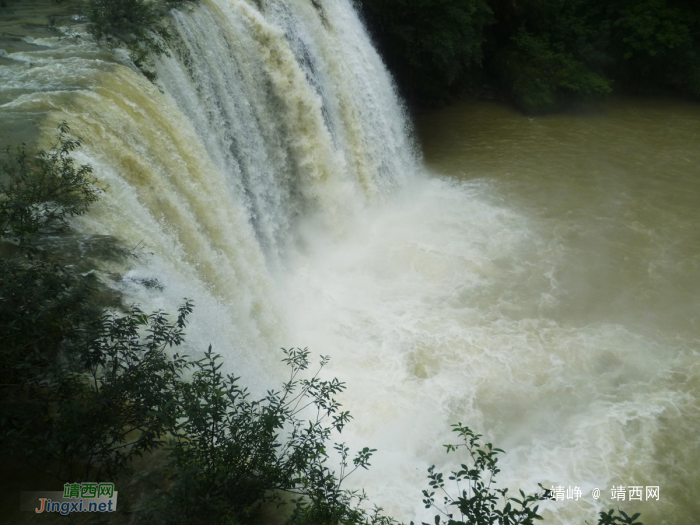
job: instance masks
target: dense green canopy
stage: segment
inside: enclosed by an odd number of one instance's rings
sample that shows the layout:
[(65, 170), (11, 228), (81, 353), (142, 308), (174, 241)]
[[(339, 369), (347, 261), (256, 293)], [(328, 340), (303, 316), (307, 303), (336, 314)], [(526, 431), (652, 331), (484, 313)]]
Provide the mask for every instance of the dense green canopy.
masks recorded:
[(478, 89), (483, 83), (509, 94), (520, 107), (531, 112), (551, 111), (578, 100), (606, 95), (612, 92), (641, 93), (667, 93), (700, 96), (700, 11), (697, 2), (685, 0), (360, 0), (361, 8), (370, 30), (405, 96), (415, 104), (436, 104), (468, 90)]

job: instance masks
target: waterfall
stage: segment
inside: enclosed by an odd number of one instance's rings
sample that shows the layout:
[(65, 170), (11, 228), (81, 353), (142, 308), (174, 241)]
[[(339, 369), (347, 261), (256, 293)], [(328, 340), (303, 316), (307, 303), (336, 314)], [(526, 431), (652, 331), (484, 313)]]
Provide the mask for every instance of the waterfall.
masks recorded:
[[(86, 235), (111, 235), (135, 250), (128, 263), (111, 261), (103, 271), (123, 276), (113, 285), (146, 308), (172, 310), (187, 296), (198, 305), (189, 334), (193, 353), (204, 350), (210, 341), (219, 352), (234, 356), (238, 374), (263, 375), (278, 360), (275, 349), (290, 335), (278, 292), (293, 253), (302, 249), (311, 228), (342, 236), (365, 209), (385, 200), (416, 176), (417, 164), (406, 120), (390, 79), (349, 2), (307, 2), (206, 0), (172, 13), (170, 54), (157, 59), (155, 86), (126, 64), (115, 62), (106, 49), (96, 47), (86, 39), (46, 38), (31, 39), (40, 51), (12, 55), (32, 68), (19, 71), (14, 81), (25, 89), (4, 108), (44, 115), (46, 124), (66, 120), (85, 145), (76, 158), (91, 165), (108, 191), (90, 214), (75, 221), (74, 227)], [(142, 284), (158, 281), (155, 290)]]
[[(533, 491), (537, 482), (578, 484), (586, 493), (621, 483), (659, 485), (668, 479), (651, 460), (665, 408), (692, 409), (692, 395), (671, 389), (656, 373), (669, 363), (681, 371), (692, 354), (685, 341), (659, 341), (615, 323), (559, 324), (551, 314), (563, 294), (554, 271), (567, 248), (546, 236), (537, 222), (506, 203), (489, 181), (456, 182), (427, 176), (412, 143), (410, 128), (391, 80), (349, 0), (203, 0), (171, 13), (170, 54), (156, 59), (157, 82), (148, 82), (122, 53), (94, 45), (76, 25), (58, 36), (37, 31), (11, 52), (0, 55), (0, 132), (25, 137), (40, 131), (47, 145), (58, 123), (65, 120), (85, 144), (75, 155), (77, 162), (90, 164), (106, 192), (89, 213), (72, 221), (83, 246), (109, 236), (127, 248), (123, 257), (102, 257), (98, 267), (102, 279), (144, 310), (174, 311), (186, 296), (195, 302), (183, 351), (196, 359), (210, 346), (224, 357), (226, 369), (258, 396), (285, 378), (279, 347), (309, 347), (312, 353), (332, 356), (326, 373), (348, 384), (341, 402), (355, 417), (341, 436), (352, 448), (377, 447), (370, 471), (350, 477), (348, 487), (366, 488), (371, 500), (402, 521), (431, 521), (433, 512), (424, 510), (420, 494), (430, 464), (454, 469), (441, 444), (452, 441), (450, 423), (466, 423), (506, 450), (500, 486)], [(567, 505), (544, 504), (553, 522), (571, 524), (592, 518), (601, 504), (590, 499)], [(662, 502), (654, 508), (663, 516), (673, 505)]]
[(259, 8), (243, 2), (209, 2), (189, 13), (179, 12), (174, 15), (177, 41), (172, 45), (176, 58), (160, 61), (158, 72), (168, 95), (194, 125), (209, 157), (226, 180), (235, 205), (245, 210), (268, 262), (276, 266), (294, 240), (294, 225), (299, 218), (314, 214), (330, 228), (342, 229), (351, 215), (368, 202), (375, 201), (416, 171), (402, 115), (391, 83), (348, 4), (329, 1), (327, 8), (311, 2), (271, 3)]

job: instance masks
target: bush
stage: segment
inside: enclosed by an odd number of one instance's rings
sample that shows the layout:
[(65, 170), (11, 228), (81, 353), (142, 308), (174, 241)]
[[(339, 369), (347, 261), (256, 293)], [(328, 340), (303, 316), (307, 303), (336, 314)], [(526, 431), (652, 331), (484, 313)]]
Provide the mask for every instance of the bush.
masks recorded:
[(22, 145), (14, 153), (8, 148), (9, 161), (2, 165), (3, 179), (0, 183), (0, 240), (11, 257), (0, 259), (0, 330), (3, 340), (0, 350), (0, 436), (6, 453), (24, 454), (36, 464), (48, 456), (39, 450), (47, 445), (47, 429), (53, 421), (52, 407), (57, 399), (46, 399), (49, 392), (57, 393), (57, 385), (70, 390), (69, 382), (61, 380), (67, 362), (72, 361), (77, 350), (86, 344), (90, 326), (100, 317), (100, 311), (90, 302), (97, 283), (92, 275), (81, 276), (74, 269), (49, 258), (38, 246), (38, 240), (49, 233), (54, 234), (65, 229), (68, 217), (85, 213), (100, 191), (94, 187), (90, 166), (75, 166), (70, 153), (81, 145), (79, 141), (68, 138), (69, 127), (63, 122), (59, 127), (58, 140), (51, 150), (30, 155)]
[(69, 128), (64, 121), (58, 128), (58, 136), (57, 141), (48, 152), (42, 150), (34, 155), (29, 155), (24, 145), (18, 147), (16, 155), (8, 148), (9, 161), (2, 165), (3, 181), (0, 177), (0, 238), (20, 244), (24, 244), (37, 234), (59, 230), (65, 227), (67, 218), (86, 213), (90, 205), (95, 202), (102, 190), (94, 187), (95, 180), (91, 177), (92, 169), (89, 165), (82, 165), (76, 168), (70, 153), (82, 145), (80, 140), (68, 138)]
[[(463, 442), (455, 445), (445, 445), (448, 453), (456, 451), (460, 448), (466, 448), (471, 461), (470, 465), (462, 464), (460, 471), (453, 471), (449, 479), (459, 489), (455, 497), (445, 489), (446, 482), (442, 473), (436, 473), (434, 465), (428, 469), (429, 489), (423, 491), (425, 508), (435, 508), (442, 514), (434, 517), (437, 525), (446, 517), (448, 525), (467, 524), (483, 525), (497, 523), (505, 525), (533, 525), (534, 520), (541, 520), (536, 503), (544, 498), (543, 494), (526, 495), (520, 490), (520, 499), (508, 496), (508, 489), (499, 489), (491, 487), (496, 483), (495, 476), (499, 471), (497, 454), (504, 452), (488, 443), (482, 446), (480, 442), (481, 435), (474, 434), (472, 430), (459, 423), (452, 429), (461, 437)], [(453, 519), (453, 514), (445, 510), (449, 506), (456, 506), (460, 513), (460, 520)], [(436, 490), (443, 494), (443, 510), (435, 502)], [(466, 482), (467, 487), (459, 491), (460, 482)]]
[(203, 359), (194, 363), (193, 379), (179, 385), (178, 409), (181, 419), (169, 444), (172, 487), (161, 492), (158, 503), (143, 519), (148, 523), (222, 523), (229, 519), (237, 523), (249, 519), (263, 503), (282, 502), (281, 493), (295, 494), (293, 521), (319, 524), (364, 523), (368, 516), (357, 504), (364, 498), (341, 489), (342, 480), (359, 468), (367, 468), (373, 451), (365, 447), (353, 460), (353, 469), (346, 473), (348, 450), (342, 443), (334, 446), (341, 455), (342, 469), (338, 477), (327, 465), (327, 442), (333, 432), (340, 432), (350, 418), (349, 412), (342, 411), (333, 396), (343, 391), (344, 385), (336, 379), (325, 381), (319, 380), (318, 373), (328, 360), (322, 357), (319, 369), (311, 379), (299, 379), (298, 375), (309, 367), (308, 349), (285, 350), (285, 361), (291, 367), (290, 378), (279, 392), (269, 391), (263, 400), (250, 400), (247, 391), (238, 385), (238, 378), (221, 374), (220, 356), (212, 354), (211, 347)]
[[(435, 508), (441, 514), (435, 515), (435, 525), (510, 525), (533, 525), (535, 521), (542, 520), (537, 502), (551, 498), (550, 492), (540, 485), (541, 493), (526, 495), (521, 489), (519, 499), (507, 495), (508, 489), (493, 488), (496, 483), (495, 476), (501, 471), (498, 467), (498, 454), (505, 451), (493, 447), (491, 443), (481, 444), (481, 435), (473, 432), (470, 428), (459, 423), (453, 426), (453, 430), (461, 438), (459, 443), (445, 445), (448, 454), (465, 448), (469, 457), (468, 463), (460, 465), (461, 469), (452, 472), (448, 479), (452, 484), (451, 492), (446, 488), (447, 482), (443, 474), (435, 471), (434, 464), (428, 470), (429, 489), (423, 491), (425, 508)], [(600, 512), (598, 525), (644, 525), (636, 521), (640, 514), (629, 516), (624, 512), (611, 509), (607, 512)], [(460, 514), (459, 519), (455, 519), (449, 507), (456, 507)], [(441, 505), (436, 503), (436, 491), (440, 492), (443, 500)], [(466, 484), (466, 488), (461, 488), (460, 484)]]
[(609, 80), (589, 70), (584, 63), (574, 58), (571, 54), (552, 46), (545, 36), (535, 36), (522, 30), (513, 37), (513, 45), (503, 50), (504, 56), (499, 64), (504, 78), (509, 82), (516, 101), (521, 108), (530, 113), (542, 113), (556, 109), (575, 99), (584, 99), (604, 96), (611, 92), (611, 85)]
[(88, 479), (113, 479), (128, 472), (131, 460), (164, 444), (163, 435), (175, 424), (176, 414), (174, 400), (175, 388), (187, 364), (182, 357), (167, 355), (166, 348), (180, 343), (186, 316), (191, 310), (191, 303), (184, 303), (175, 324), (168, 323), (165, 315), (159, 312), (146, 316), (134, 306), (126, 315), (119, 317), (111, 313), (104, 314), (82, 348), (72, 348), (72, 353), (64, 353), (54, 362), (35, 373), (20, 385), (25, 395), (12, 414), (4, 405), (4, 423), (1, 434), (8, 452), (18, 455), (43, 471), (47, 464), (57, 465), (50, 473), (61, 480)]
[(85, 327), (100, 314), (89, 304), (95, 285), (93, 276), (79, 277), (70, 269), (53, 261), (37, 260), (30, 262), (23, 260), (0, 260), (0, 328), (3, 334), (2, 350), (0, 354), (0, 402), (12, 406), (15, 401), (25, 397), (25, 389), (31, 385), (36, 389), (46, 381), (57, 361), (84, 344), (87, 334)]
[(85, 213), (102, 190), (95, 188), (90, 165), (76, 166), (69, 154), (80, 146), (80, 140), (68, 138), (69, 128), (65, 122), (59, 126), (58, 141), (49, 152), (41, 151), (31, 156), (22, 145), (3, 167), (4, 180), (0, 185), (0, 238), (17, 248), (14, 257), (0, 260), (0, 330), (3, 335), (0, 376), (0, 436), (6, 453), (18, 456), (40, 469), (55, 465), (51, 473), (60, 479), (71, 480), (78, 471), (87, 479), (116, 476), (125, 471), (131, 459), (162, 444), (161, 437), (174, 423), (173, 399), (174, 385), (186, 365), (181, 358), (166, 356), (165, 347), (180, 344), (186, 316), (192, 310), (189, 303), (183, 305), (175, 325), (169, 324), (162, 312), (147, 316), (134, 307), (122, 317), (102, 312), (92, 299), (98, 286), (94, 274), (81, 275), (74, 266), (62, 264), (40, 248), (40, 240), (47, 235), (66, 231), (68, 217)]

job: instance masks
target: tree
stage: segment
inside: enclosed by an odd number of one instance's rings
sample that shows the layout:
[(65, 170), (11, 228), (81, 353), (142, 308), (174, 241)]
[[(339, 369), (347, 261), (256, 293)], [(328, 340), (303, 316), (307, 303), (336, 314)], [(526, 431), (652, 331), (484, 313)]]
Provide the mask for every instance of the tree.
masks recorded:
[(688, 0), (475, 0), (357, 0), (361, 5), (367, 24), (402, 91), (412, 103), (427, 105), (439, 103), (469, 90), (470, 84), (485, 82), (497, 87), (524, 111), (535, 113), (553, 111), (584, 100), (604, 97), (613, 91), (641, 93), (682, 93), (700, 96), (700, 15), (696, 3)]
[(492, 11), (484, 0), (366, 0), (361, 3), (363, 12), (379, 47), (407, 97), (414, 102), (430, 103), (447, 97), (458, 90), (463, 82), (468, 81), (468, 74), (481, 64), (485, 26), (492, 22)]
[(700, 93), (699, 42), (697, 37), (700, 29), (697, 6), (683, 0), (534, 0), (518, 3), (501, 0), (491, 0), (497, 23), (489, 28), (485, 52), (487, 68), (503, 88), (510, 92), (518, 106), (528, 111), (540, 113), (555, 110), (578, 100), (604, 97), (612, 91), (641, 93)]
[(13, 153), (8, 149), (9, 161), (2, 166), (3, 179), (0, 183), (0, 241), (13, 248), (4, 250), (14, 256), (0, 259), (0, 332), (4, 335), (0, 351), (0, 405), (4, 413), (0, 423), (0, 435), (7, 448), (27, 446), (25, 431), (46, 416), (37, 397), (52, 380), (64, 359), (85, 342), (91, 324), (99, 318), (100, 312), (90, 300), (97, 286), (92, 275), (81, 276), (75, 270), (52, 259), (38, 247), (37, 241), (43, 235), (65, 231), (68, 218), (85, 212), (101, 191), (94, 187), (90, 166), (75, 166), (70, 153), (80, 146), (80, 140), (69, 139), (66, 122), (59, 126), (57, 143), (47, 152), (42, 150), (31, 156), (22, 145)]
[(64, 121), (58, 128), (58, 136), (57, 141), (48, 152), (42, 150), (34, 155), (29, 155), (24, 145), (18, 147), (15, 155), (8, 147), (9, 162), (2, 164), (2, 173), (5, 180), (0, 179), (0, 238), (22, 245), (27, 243), (38, 233), (60, 230), (65, 227), (68, 218), (86, 213), (90, 205), (96, 201), (103, 190), (95, 187), (95, 179), (91, 177), (92, 169), (89, 165), (82, 165), (76, 168), (70, 153), (81, 146), (80, 139), (69, 139), (69, 127)]
[[(175, 325), (170, 325), (161, 312), (146, 316), (134, 306), (122, 317), (103, 312), (93, 299), (98, 284), (92, 274), (81, 275), (73, 266), (65, 265), (40, 248), (38, 240), (43, 236), (65, 231), (69, 217), (85, 213), (102, 190), (95, 188), (91, 167), (86, 165), (76, 167), (70, 153), (80, 146), (80, 140), (68, 138), (69, 128), (65, 122), (59, 126), (58, 141), (48, 152), (42, 150), (31, 156), (23, 145), (3, 168), (6, 179), (0, 186), (0, 237), (19, 248), (15, 257), (0, 260), (0, 331), (3, 335), (0, 378), (0, 434), (5, 452), (23, 457), (28, 463), (38, 467), (53, 459), (59, 467), (52, 474), (61, 479), (71, 479), (77, 466), (87, 478), (118, 474), (126, 469), (130, 459), (158, 446), (166, 427), (172, 426), (172, 385), (185, 366), (183, 359), (166, 355), (165, 348), (179, 343), (191, 305), (185, 302)], [(142, 341), (141, 329), (147, 334)]]

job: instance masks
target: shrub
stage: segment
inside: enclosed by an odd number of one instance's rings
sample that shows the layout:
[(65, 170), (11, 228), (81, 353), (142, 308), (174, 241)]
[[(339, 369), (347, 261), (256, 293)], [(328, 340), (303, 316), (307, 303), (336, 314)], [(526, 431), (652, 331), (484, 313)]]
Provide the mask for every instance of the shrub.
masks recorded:
[(82, 165), (76, 168), (70, 154), (81, 145), (80, 139), (69, 139), (69, 127), (64, 121), (58, 128), (58, 136), (57, 141), (48, 152), (42, 150), (34, 155), (29, 155), (24, 145), (18, 147), (16, 155), (8, 148), (9, 161), (2, 164), (2, 174), (5, 180), (0, 179), (0, 238), (21, 244), (25, 243), (38, 233), (61, 229), (65, 227), (67, 218), (84, 214), (102, 191), (94, 186), (95, 180), (91, 177), (92, 169), (89, 165)]
[(308, 349), (285, 350), (285, 362), (291, 367), (290, 378), (279, 392), (269, 391), (263, 400), (250, 400), (248, 392), (238, 385), (238, 378), (221, 374), (220, 356), (213, 354), (210, 349), (202, 360), (195, 362), (193, 379), (180, 385), (178, 405), (181, 419), (170, 442), (170, 465), (173, 474), (171, 487), (161, 492), (158, 504), (145, 515), (147, 523), (222, 523), (227, 519), (239, 522), (250, 518), (263, 502), (282, 502), (281, 493), (295, 494), (292, 521), (317, 524), (362, 523), (369, 517), (358, 505), (365, 497), (341, 489), (342, 480), (358, 468), (367, 468), (373, 451), (365, 447), (353, 460), (353, 469), (346, 473), (348, 450), (342, 443), (334, 447), (341, 455), (341, 471), (338, 478), (327, 465), (327, 442), (333, 432), (340, 432), (350, 418), (349, 413), (342, 410), (333, 397), (345, 388), (337, 379), (319, 380), (318, 373), (328, 360), (322, 357), (319, 369), (311, 379), (299, 379), (299, 374), (309, 367)]
[(76, 350), (85, 344), (91, 324), (99, 318), (100, 312), (90, 301), (97, 285), (92, 275), (81, 276), (74, 269), (49, 258), (38, 246), (37, 240), (46, 234), (64, 230), (68, 217), (85, 213), (100, 191), (94, 187), (90, 166), (75, 166), (70, 153), (81, 145), (79, 141), (68, 138), (69, 129), (65, 122), (59, 126), (58, 140), (51, 150), (30, 155), (22, 145), (14, 152), (8, 148), (9, 160), (3, 164), (0, 182), (0, 240), (11, 257), (0, 259), (0, 331), (3, 341), (0, 347), (0, 437), (6, 453), (17, 454), (39, 461), (47, 456), (38, 450), (46, 446), (46, 430), (53, 420), (51, 405), (55, 400), (46, 401), (48, 392), (56, 392), (57, 383), (70, 387), (60, 379), (67, 362), (72, 360)]
[(512, 92), (521, 108), (533, 113), (541, 113), (559, 108), (566, 99), (599, 97), (611, 93), (610, 82), (603, 77), (592, 72), (581, 62), (575, 59), (572, 55), (552, 46), (545, 37), (532, 35), (522, 30), (513, 39), (514, 45), (508, 66), (504, 72), (506, 78), (512, 77)]
[[(456, 452), (460, 449), (466, 449), (469, 457), (468, 462), (460, 465), (460, 470), (452, 472), (449, 477), (452, 487), (446, 488), (447, 482), (443, 474), (435, 471), (434, 465), (428, 469), (429, 489), (423, 490), (425, 508), (434, 508), (441, 514), (435, 515), (435, 525), (513, 525), (533, 525), (535, 521), (542, 520), (537, 502), (552, 498), (549, 492), (540, 485), (541, 493), (526, 495), (521, 489), (519, 498), (508, 496), (508, 488), (495, 488), (495, 477), (501, 471), (498, 467), (498, 454), (505, 451), (493, 447), (491, 443), (481, 444), (481, 435), (473, 432), (470, 428), (459, 423), (451, 426), (461, 439), (459, 443), (445, 445), (447, 453)], [(607, 512), (600, 512), (598, 525), (644, 525), (636, 521), (640, 514), (629, 516), (624, 512), (611, 509)], [(455, 519), (449, 507), (456, 507), (460, 514), (459, 519)], [(436, 503), (436, 494), (439, 490), (442, 496), (442, 505)], [(466, 484), (466, 488), (461, 488), (460, 484)]]
[[(535, 503), (543, 499), (543, 494), (526, 495), (520, 490), (520, 499), (506, 495), (509, 489), (493, 488), (496, 475), (499, 471), (497, 454), (504, 452), (488, 443), (482, 446), (480, 442), (481, 435), (473, 433), (471, 429), (459, 423), (452, 428), (462, 439), (463, 443), (445, 445), (448, 453), (464, 447), (467, 451), (472, 464), (461, 464), (461, 470), (453, 472), (449, 478), (458, 489), (456, 497), (445, 489), (446, 482), (442, 473), (436, 472), (434, 465), (428, 469), (429, 489), (423, 491), (425, 508), (434, 508), (443, 514), (434, 516), (436, 525), (447, 517), (447, 525), (468, 524), (483, 525), (497, 523), (505, 525), (533, 525), (534, 521), (543, 519), (538, 513), (538, 507)], [(449, 506), (456, 506), (461, 516), (459, 520), (453, 519), (453, 514), (445, 510)], [(442, 492), (444, 509), (439, 507), (435, 502), (436, 491)], [(459, 490), (460, 482), (467, 484), (466, 488)]]
[(50, 473), (66, 482), (80, 475), (84, 479), (113, 479), (128, 471), (131, 460), (164, 444), (163, 436), (175, 423), (175, 387), (188, 363), (177, 354), (171, 358), (165, 348), (180, 343), (187, 314), (191, 311), (191, 303), (186, 303), (181, 308), (176, 322), (172, 325), (161, 311), (146, 316), (134, 306), (123, 316), (107, 313), (103, 315), (84, 348), (73, 350), (22, 385), (26, 392), (26, 402), (10, 427), (3, 428), (2, 436), (10, 451), (20, 455), (31, 464), (43, 469), (48, 460), (58, 466)]
[(78, 471), (86, 478), (113, 477), (126, 470), (131, 459), (162, 444), (161, 437), (174, 423), (173, 401), (174, 385), (186, 365), (181, 358), (168, 356), (164, 348), (181, 343), (186, 316), (191, 310), (191, 303), (185, 303), (174, 326), (159, 312), (148, 316), (133, 306), (122, 316), (102, 312), (92, 299), (98, 285), (93, 274), (82, 275), (72, 266), (62, 264), (39, 247), (41, 237), (66, 230), (68, 217), (85, 213), (102, 190), (94, 188), (90, 165), (76, 167), (70, 153), (80, 146), (80, 140), (68, 138), (69, 128), (65, 122), (59, 126), (58, 141), (49, 152), (41, 151), (31, 156), (22, 145), (2, 168), (6, 179), (0, 186), (0, 237), (17, 248), (14, 258), (0, 259), (0, 333), (4, 334), (0, 354), (0, 409), (0, 436), (6, 453), (21, 457), (43, 471), (48, 464), (57, 466), (50, 472), (59, 479), (70, 480)]
[(37, 260), (30, 262), (21, 260), (0, 260), (0, 329), (3, 335), (3, 342), (0, 354), (0, 403), (11, 406), (17, 400), (25, 397), (27, 387), (37, 388), (46, 381), (57, 361), (74, 349), (83, 345), (87, 334), (85, 330), (91, 319), (100, 317), (89, 302), (95, 285), (93, 276), (79, 277), (72, 270), (53, 261)]

